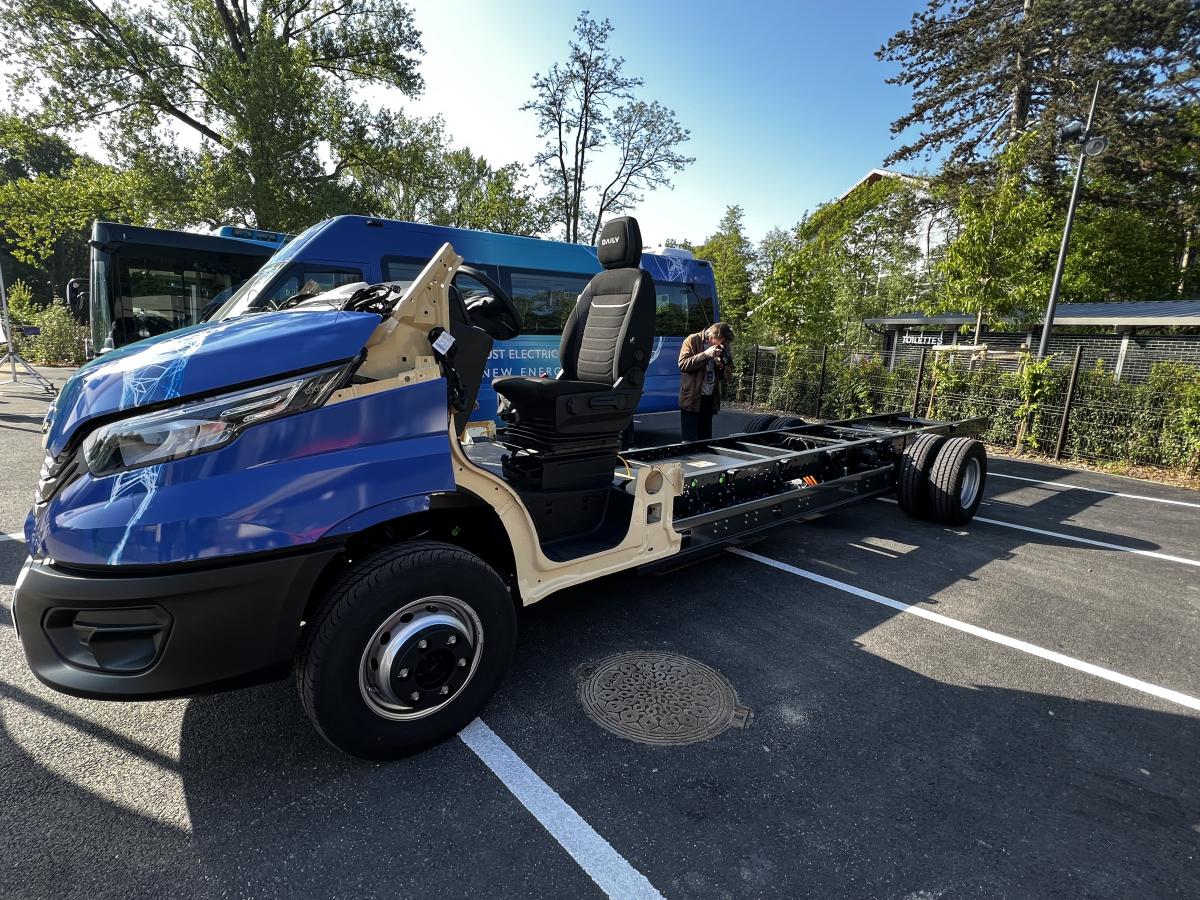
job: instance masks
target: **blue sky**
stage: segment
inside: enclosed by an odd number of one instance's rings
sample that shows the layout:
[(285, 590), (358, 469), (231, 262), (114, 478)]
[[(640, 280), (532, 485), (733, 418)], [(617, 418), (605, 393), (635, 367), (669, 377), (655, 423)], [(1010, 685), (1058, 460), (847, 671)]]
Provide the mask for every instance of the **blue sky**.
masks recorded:
[[(756, 240), (774, 225), (787, 227), (820, 203), (838, 195), (882, 161), (897, 144), (888, 131), (890, 122), (911, 108), (908, 89), (884, 83), (893, 67), (874, 59), (874, 51), (908, 21), (924, 0), (792, 0), (748, 0), (742, 3), (610, 0), (607, 4), (589, 3), (593, 15), (613, 22), (612, 51), (625, 57), (627, 71), (646, 80), (638, 95), (672, 107), (693, 136), (686, 150), (697, 162), (675, 181), (675, 190), (654, 192), (636, 211), (649, 244), (670, 237), (702, 240), (716, 225), (727, 204), (743, 206), (749, 235)], [(564, 58), (574, 20), (583, 6), (547, 0), (409, 0), (427, 52), (421, 66), (427, 88), (421, 99), (401, 104), (421, 114), (441, 113), (455, 140), (496, 163), (529, 162), (539, 145), (532, 114), (519, 112), (533, 74)], [(928, 165), (916, 160), (899, 167), (914, 172)]]

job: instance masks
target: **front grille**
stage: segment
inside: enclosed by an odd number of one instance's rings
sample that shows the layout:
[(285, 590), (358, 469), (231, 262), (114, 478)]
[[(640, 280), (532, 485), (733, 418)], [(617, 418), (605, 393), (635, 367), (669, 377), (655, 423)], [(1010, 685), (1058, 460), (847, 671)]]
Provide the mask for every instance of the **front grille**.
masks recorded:
[(75, 480), (81, 474), (78, 454), (68, 449), (55, 458), (47, 454), (39, 474), (38, 484), (35, 493), (35, 505), (40, 506), (45, 505), (61, 488)]

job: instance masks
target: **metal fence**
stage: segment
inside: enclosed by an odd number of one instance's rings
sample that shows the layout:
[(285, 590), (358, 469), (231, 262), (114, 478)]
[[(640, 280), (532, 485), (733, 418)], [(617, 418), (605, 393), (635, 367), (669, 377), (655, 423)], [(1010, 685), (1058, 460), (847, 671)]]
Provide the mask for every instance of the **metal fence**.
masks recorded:
[(965, 354), (936, 353), (928, 348), (890, 360), (880, 351), (832, 345), (819, 348), (746, 347), (739, 350), (734, 387), (735, 400), (753, 407), (819, 418), (841, 418), (895, 410), (944, 420), (986, 415), (991, 422), (982, 439), (994, 445), (1095, 462), (1126, 462), (1195, 470), (1200, 463), (1200, 367), (1170, 361), (1156, 374), (1139, 383), (1117, 383), (1105, 369), (1089, 365), (1087, 349), (1081, 346), (1069, 357), (1060, 354), (1043, 369), (1030, 365), (1029, 356), (1011, 354), (974, 361)]

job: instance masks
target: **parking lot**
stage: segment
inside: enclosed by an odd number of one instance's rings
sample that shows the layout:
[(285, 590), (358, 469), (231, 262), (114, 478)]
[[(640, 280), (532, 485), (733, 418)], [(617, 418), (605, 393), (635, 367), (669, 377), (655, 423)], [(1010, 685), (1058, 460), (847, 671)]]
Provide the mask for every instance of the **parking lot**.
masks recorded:
[[(980, 516), (962, 530), (912, 521), (887, 499), (859, 502), (816, 522), (780, 528), (759, 543), (661, 575), (623, 573), (564, 592), (522, 611), (515, 666), (481, 719), (460, 738), (402, 762), (369, 765), (337, 754), (308, 726), (290, 681), (222, 695), (154, 703), (113, 704), (73, 699), (43, 688), (28, 672), (12, 624), (10, 594), (25, 551), (18, 541), (0, 539), (0, 897), (248, 896), (530, 897), (1147, 897), (1199, 895), (1200, 805), (1200, 492), (1006, 459), (994, 459)], [(669, 748), (631, 742), (598, 727), (582, 710), (576, 691), (581, 667), (619, 652), (665, 650), (705, 663), (726, 677), (752, 718), (706, 741)], [(0, 386), (0, 532), (19, 533), (37, 478), (42, 394)], [(642, 440), (671, 439), (669, 418), (642, 422)], [(717, 420), (728, 432), (741, 420), (729, 412)]]

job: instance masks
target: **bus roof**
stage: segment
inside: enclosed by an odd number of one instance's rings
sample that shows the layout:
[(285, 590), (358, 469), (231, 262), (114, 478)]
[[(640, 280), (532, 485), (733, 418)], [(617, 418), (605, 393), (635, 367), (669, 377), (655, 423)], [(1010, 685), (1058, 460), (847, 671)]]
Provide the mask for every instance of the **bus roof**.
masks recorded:
[[(293, 258), (338, 263), (380, 258), (389, 255), (429, 258), (447, 241), (470, 263), (577, 273), (595, 272), (600, 268), (594, 247), (536, 238), (343, 214), (313, 225), (280, 249), (275, 259), (285, 261)], [(642, 264), (656, 280), (672, 282), (713, 282), (712, 266), (707, 261), (644, 253)]]
[(92, 242), (103, 245), (136, 244), (140, 245), (166, 247), (188, 250), (256, 256), (265, 258), (270, 256), (278, 249), (279, 245), (237, 238), (115, 223), (97, 220), (93, 223)]

